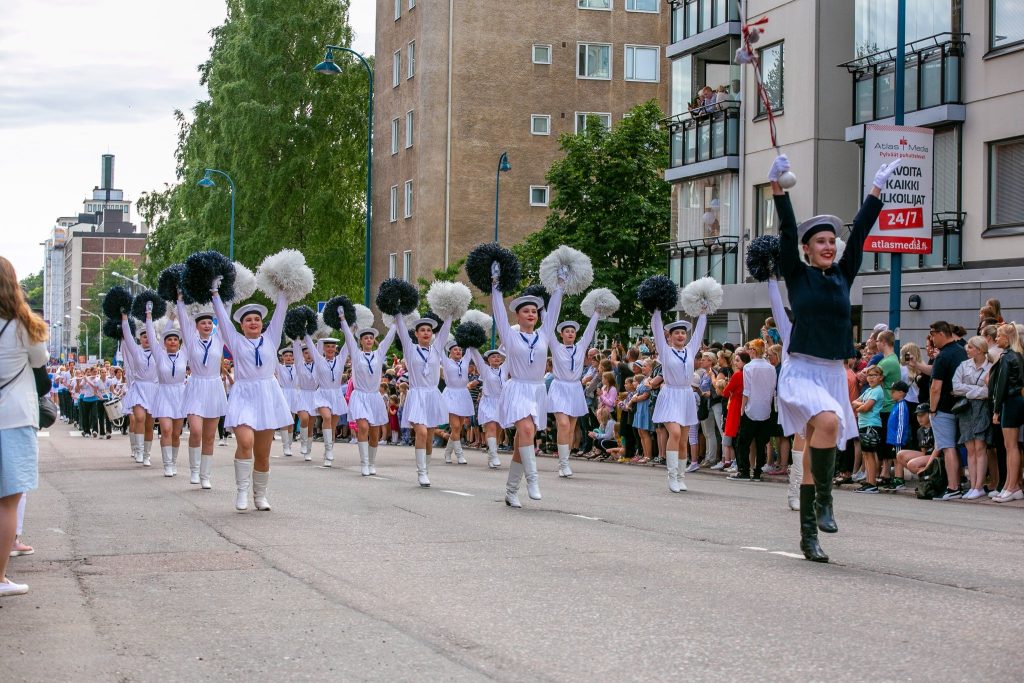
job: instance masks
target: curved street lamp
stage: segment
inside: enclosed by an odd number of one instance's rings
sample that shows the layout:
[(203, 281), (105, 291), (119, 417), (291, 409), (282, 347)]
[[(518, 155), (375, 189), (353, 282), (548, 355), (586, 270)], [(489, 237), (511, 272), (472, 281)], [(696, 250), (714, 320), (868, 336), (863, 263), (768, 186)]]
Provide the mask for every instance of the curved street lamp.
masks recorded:
[(198, 187), (211, 188), (217, 186), (211, 174), (217, 174), (221, 175), (227, 179), (231, 188), (230, 222), (229, 241), (229, 259), (234, 261), (234, 237), (235, 215), (235, 207), (236, 187), (234, 182), (230, 175), (225, 172), (218, 169), (206, 168), (203, 178), (197, 182)]
[(326, 75), (333, 76), (343, 73), (342, 69), (336, 63), (334, 57), (334, 50), (343, 51), (355, 56), (366, 70), (368, 79), (367, 123), (368, 129), (366, 163), (367, 168), (366, 177), (366, 195), (364, 267), (364, 305), (370, 307), (371, 261), (372, 229), (372, 151), (373, 129), (374, 73), (372, 68), (364, 57), (359, 53), (347, 47), (331, 45), (327, 45), (324, 60), (313, 68), (315, 72)]

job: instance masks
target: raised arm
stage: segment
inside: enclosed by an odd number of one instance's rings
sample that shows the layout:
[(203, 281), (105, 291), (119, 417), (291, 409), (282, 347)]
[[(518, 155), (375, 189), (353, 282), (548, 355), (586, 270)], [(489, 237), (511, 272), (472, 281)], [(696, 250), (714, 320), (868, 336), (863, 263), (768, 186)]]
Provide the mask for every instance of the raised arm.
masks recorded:
[(540, 331), (545, 337), (549, 346), (553, 346), (557, 343), (556, 336), (559, 323), (560, 311), (564, 294), (564, 288), (559, 284), (552, 293), (548, 304), (544, 309), (543, 323)]
[(149, 312), (147, 311), (145, 323), (145, 327), (149, 341), (151, 350), (159, 359), (167, 359), (167, 350), (163, 347), (162, 340), (158, 340), (152, 318)]
[(693, 330), (690, 340), (687, 345), (688, 354), (692, 358), (696, 359), (696, 353), (700, 351), (706, 326), (707, 317), (705, 313), (701, 313), (698, 317)]
[(405, 356), (408, 357), (412, 352), (412, 341), (409, 335), (403, 314), (399, 314), (394, 317), (395, 325), (397, 327), (399, 342)]
[(578, 341), (578, 346), (586, 351), (590, 346), (596, 333), (596, 325), (597, 327), (599, 317), (596, 311), (591, 317), (582, 335)]
[(465, 351), (476, 366), (482, 382), (484, 379), (484, 370), (487, 366), (482, 356), (477, 349), (473, 347), (469, 347)]
[(452, 323), (452, 318), (448, 317), (443, 323), (435, 339), (434, 346), (442, 357), (445, 357), (444, 349), (450, 335), (450, 331)]
[[(379, 352), (386, 355), (393, 343), (397, 332), (397, 326), (393, 323), (382, 340), (377, 347)], [(384, 357), (382, 355), (382, 366), (383, 368)]]
[(884, 204), (876, 194), (869, 194), (865, 199), (853, 222), (853, 227), (839, 266), (848, 282), (852, 282), (856, 276), (862, 264), (864, 249), (864, 244)]
[(782, 345), (784, 349), (788, 349), (788, 344), (791, 333), (792, 325), (786, 312), (783, 302), (777, 279), (769, 278), (768, 283), (769, 298), (772, 314), (782, 339)]
[(667, 354), (667, 345), (665, 337), (663, 320), (660, 310), (655, 310), (652, 315), (651, 326), (654, 346), (658, 352), (660, 358), (664, 358)]
[(493, 319), (501, 342), (505, 344), (507, 339), (511, 339), (511, 335), (512, 331), (510, 326), (502, 292), (498, 289), (496, 285), (493, 285), (491, 294)]
[(212, 294), (212, 301), (213, 307), (218, 319), (218, 330), (229, 347), (234, 344), (238, 343), (240, 335), (231, 322), (230, 314), (226, 308), (218, 292), (214, 291)]
[(774, 194), (774, 203), (779, 219), (779, 229), (780, 247), (779, 262), (780, 272), (784, 279), (788, 280), (796, 275), (803, 265), (800, 259), (800, 251), (797, 233), (797, 223), (788, 193)]
[(122, 314), (121, 322), (122, 334), (122, 345), (136, 364), (140, 364), (143, 352), (141, 348), (136, 341), (131, 331), (127, 316), (128, 315)]
[(196, 335), (195, 323), (188, 314), (180, 292), (176, 302), (176, 309), (180, 328), (185, 342), (191, 341)]
[(284, 320), (287, 312), (287, 296), (282, 292), (278, 294), (275, 303), (275, 308), (265, 333), (274, 345), (275, 349), (279, 346), (282, 338)]
[(349, 325), (345, 324), (341, 326), (345, 341), (345, 348), (348, 352), (350, 356), (354, 356), (359, 350), (358, 343)]
[(325, 363), (325, 360), (318, 345), (313, 340), (311, 336), (307, 333), (304, 338), (313, 360), (315, 366), (320, 366)]

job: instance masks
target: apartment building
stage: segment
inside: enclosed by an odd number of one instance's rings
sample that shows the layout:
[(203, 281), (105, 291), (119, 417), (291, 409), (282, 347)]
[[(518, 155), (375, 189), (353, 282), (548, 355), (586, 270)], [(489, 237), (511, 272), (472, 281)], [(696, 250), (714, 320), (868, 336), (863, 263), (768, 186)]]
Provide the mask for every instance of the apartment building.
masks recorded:
[[(669, 7), (660, 0), (569, 0), (496, 3), (485, 0), (453, 0), (429, 3), (412, 0), (377, 0), (376, 50), (372, 287), (391, 275), (413, 280), (465, 257), (474, 246), (494, 238), (496, 186), (500, 181), (499, 239), (510, 246), (544, 225), (552, 195), (544, 175), (560, 154), (558, 136), (579, 130), (591, 112), (609, 126), (637, 104), (654, 98), (667, 108), (668, 76), (663, 44), (668, 24)], [(507, 152), (508, 170), (498, 170), (502, 154)]]
[[(765, 174), (776, 153), (750, 67), (739, 68), (733, 61), (743, 23), (767, 16), (764, 34), (756, 45), (775, 116), (778, 144), (790, 158), (799, 180), (791, 195), (798, 217), (829, 213), (851, 221), (862, 197), (864, 124), (893, 122), (896, 0), (856, 0), (847, 4), (812, 0), (750, 0), (743, 5), (719, 0), (678, 0), (674, 3), (667, 55), (672, 69), (671, 163), (665, 177), (673, 183), (673, 242), (667, 245), (670, 274), (681, 284), (709, 273), (725, 284), (725, 305), (712, 322), (712, 335), (737, 341), (757, 332), (769, 309), (765, 286), (747, 281), (742, 257), (748, 240), (779, 230)], [(932, 253), (904, 256), (902, 339), (921, 342), (929, 322), (944, 318), (971, 325), (979, 305), (990, 296), (1000, 298), (1011, 316), (1021, 317), (1024, 244), (1024, 119), (1019, 114), (1024, 103), (1024, 28), (1006, 0), (980, 0), (966, 8), (959, 0), (908, 0), (905, 96), (906, 125), (931, 127), (935, 132)], [(888, 318), (889, 254), (868, 254), (853, 293), (855, 328), (869, 327)], [(696, 116), (689, 105), (700, 86), (723, 80), (726, 74), (739, 82), (740, 101), (711, 115)]]

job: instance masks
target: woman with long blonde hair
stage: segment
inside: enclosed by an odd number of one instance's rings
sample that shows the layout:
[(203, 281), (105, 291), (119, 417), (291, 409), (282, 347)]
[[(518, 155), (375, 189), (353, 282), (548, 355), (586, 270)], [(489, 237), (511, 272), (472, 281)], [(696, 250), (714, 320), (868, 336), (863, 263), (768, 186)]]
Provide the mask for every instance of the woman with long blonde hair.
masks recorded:
[(992, 424), (997, 428), (1001, 429), (1006, 450), (1007, 471), (1003, 489), (993, 500), (1000, 503), (1024, 499), (1024, 493), (1021, 489), (1021, 453), (1018, 441), (1024, 418), (1024, 350), (1017, 325), (1012, 322), (999, 326), (995, 341), (1004, 352), (989, 373), (989, 394), (992, 399)]
[(46, 344), (48, 329), (46, 323), (31, 311), (18, 281), (13, 265), (5, 257), (0, 257), (0, 552), (0, 597), (28, 593), (28, 586), (10, 581), (6, 575), (9, 553), (17, 534), (17, 510), (23, 494), (38, 487), (38, 453), (37, 430), (39, 426), (38, 396), (32, 368), (43, 368), (49, 356)]

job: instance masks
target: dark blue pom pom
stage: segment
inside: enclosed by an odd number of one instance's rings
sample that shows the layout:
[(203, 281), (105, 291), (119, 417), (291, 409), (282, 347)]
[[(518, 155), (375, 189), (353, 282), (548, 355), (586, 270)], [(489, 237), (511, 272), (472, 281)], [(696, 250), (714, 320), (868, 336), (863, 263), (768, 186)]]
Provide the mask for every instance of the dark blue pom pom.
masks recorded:
[(487, 342), (487, 332), (478, 324), (471, 322), (461, 322), (456, 329), (454, 333), (454, 338), (457, 344), (463, 349), (472, 348), (482, 348)]
[(762, 282), (766, 281), (774, 275), (778, 276), (778, 261), (780, 253), (780, 239), (774, 235), (763, 235), (751, 241), (747, 247), (745, 260), (747, 269), (751, 276), (756, 280)]
[(394, 316), (399, 314), (406, 315), (416, 310), (419, 302), (419, 294), (415, 287), (407, 281), (397, 278), (388, 278), (381, 283), (376, 299), (376, 305), (381, 312)]
[(235, 268), (232, 262), (226, 257), (218, 252), (210, 250), (196, 253), (189, 256), (184, 263), (184, 269), (181, 279), (181, 285), (186, 301), (190, 299), (196, 302), (205, 304), (211, 301), (210, 287), (213, 281), (218, 276), (223, 277), (218, 290), (223, 301), (234, 301)]
[(103, 300), (101, 307), (105, 315), (109, 318), (119, 320), (121, 314), (130, 312), (133, 298), (131, 293), (123, 286), (118, 285), (111, 288), (107, 293)]
[(484, 293), (490, 293), (492, 285), (492, 263), (497, 262), (500, 267), (500, 272), (497, 285), (499, 290), (504, 293), (514, 292), (518, 288), (521, 278), (520, 265), (516, 256), (510, 251), (502, 247), (496, 242), (480, 244), (472, 250), (466, 260), (465, 269), (470, 282)]
[[(354, 305), (348, 297), (343, 295), (332, 297), (326, 304), (323, 311), (323, 318), (325, 323), (333, 329), (341, 330), (343, 325), (351, 325), (355, 323), (356, 317)], [(343, 322), (338, 311), (339, 306), (341, 308), (344, 318)]]
[(167, 306), (165, 302), (156, 291), (148, 289), (135, 296), (132, 305), (132, 315), (136, 318), (144, 321), (146, 317), (146, 302), (152, 302), (152, 319), (155, 320), (164, 317), (167, 311)]
[(649, 277), (642, 282), (637, 291), (637, 299), (648, 312), (652, 313), (656, 310), (666, 312), (674, 309), (678, 299), (678, 287), (672, 280), (665, 276), (657, 275)]
[(312, 335), (316, 330), (318, 326), (316, 313), (309, 306), (301, 305), (288, 310), (284, 323), (284, 334), (291, 339), (301, 339), (307, 334)]
[[(109, 338), (120, 341), (123, 337), (121, 323), (120, 319), (106, 318), (102, 325), (102, 331), (103, 335)], [(133, 336), (136, 331), (136, 324), (134, 319), (128, 317), (129, 326)]]

